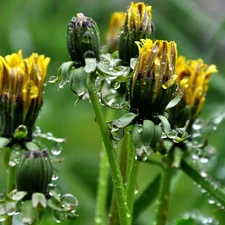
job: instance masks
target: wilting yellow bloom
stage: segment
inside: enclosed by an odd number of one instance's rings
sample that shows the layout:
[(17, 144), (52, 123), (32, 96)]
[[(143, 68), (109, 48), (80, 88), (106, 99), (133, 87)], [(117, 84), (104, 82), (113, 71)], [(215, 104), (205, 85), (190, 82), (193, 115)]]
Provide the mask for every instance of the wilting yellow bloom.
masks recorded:
[(152, 7), (151, 6), (147, 6), (145, 3), (141, 2), (135, 3), (131, 2), (129, 7), (127, 11), (126, 19), (126, 23), (129, 31), (135, 30), (136, 34), (137, 33), (141, 31), (147, 31), (152, 28), (151, 19), (152, 21), (152, 15), (151, 11)]
[(28, 135), (31, 139), (32, 130), (34, 125), (35, 120), (42, 105), (43, 97), (43, 90), (47, 67), (51, 58), (45, 58), (44, 55), (38, 55), (37, 53), (33, 53), (29, 58), (23, 60), (22, 51), (18, 51), (20, 52), (9, 55), (4, 58), (0, 56), (0, 99), (1, 107), (0, 105), (1, 115), (1, 128), (2, 136), (11, 137), (16, 128), (20, 125), (25, 125), (28, 129)]
[(118, 48), (118, 36), (121, 28), (124, 23), (125, 19), (125, 12), (114, 12), (111, 17), (108, 30), (106, 37), (106, 44), (105, 51), (109, 52), (113, 52), (117, 50)]
[(208, 65), (204, 63), (202, 59), (194, 60), (186, 60), (184, 56), (180, 56), (177, 61), (176, 72), (177, 75), (178, 73), (178, 83), (180, 87), (183, 91), (184, 93), (183, 100), (186, 106), (187, 105), (191, 108), (192, 116), (191, 114), (192, 119), (195, 119), (199, 114), (202, 108), (205, 101), (205, 95), (208, 89), (208, 84), (212, 74), (217, 72), (216, 66), (214, 65)]
[(154, 33), (154, 26), (152, 22), (151, 6), (148, 6), (142, 2), (135, 3), (131, 2), (127, 10), (126, 15), (125, 22), (123, 26), (122, 27), (119, 37), (119, 56), (124, 62), (124, 64), (128, 64), (129, 66), (130, 60), (131, 58), (139, 56), (138, 55), (138, 49), (135, 43), (135, 41), (139, 41), (142, 39), (152, 38), (152, 37)]
[(139, 51), (139, 55), (134, 71), (131, 83), (130, 99), (131, 105), (131, 111), (135, 112), (136, 111), (139, 115), (139, 119), (153, 119), (155, 115), (162, 114), (164, 111), (167, 105), (172, 99), (175, 92), (177, 75), (175, 75), (175, 67), (176, 63), (177, 53), (176, 43), (173, 41), (169, 42), (161, 40), (157, 40), (153, 43), (151, 39), (147, 39), (137, 43)]

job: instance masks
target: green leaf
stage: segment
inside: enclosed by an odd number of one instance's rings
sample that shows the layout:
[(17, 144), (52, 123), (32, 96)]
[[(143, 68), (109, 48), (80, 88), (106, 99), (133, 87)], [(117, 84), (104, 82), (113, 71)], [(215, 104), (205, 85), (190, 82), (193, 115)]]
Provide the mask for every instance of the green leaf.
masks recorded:
[(160, 173), (159, 175), (157, 175), (155, 179), (149, 183), (145, 189), (141, 194), (137, 200), (135, 201), (134, 208), (134, 221), (139, 217), (141, 213), (142, 213), (152, 204), (153, 204), (156, 199), (160, 189), (161, 175)]

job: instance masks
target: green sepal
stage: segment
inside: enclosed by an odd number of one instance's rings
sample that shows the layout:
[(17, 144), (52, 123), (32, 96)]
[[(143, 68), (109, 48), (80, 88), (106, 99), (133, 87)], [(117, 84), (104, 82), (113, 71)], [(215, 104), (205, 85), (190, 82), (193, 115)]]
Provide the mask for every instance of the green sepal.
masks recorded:
[(40, 148), (36, 143), (32, 142), (24, 142), (24, 144), (27, 150), (37, 150), (35, 151), (40, 150)]
[(137, 58), (131, 58), (130, 61), (130, 67), (133, 71), (135, 67), (137, 62)]
[(154, 136), (155, 131), (154, 124), (151, 120), (145, 120), (143, 121), (142, 132), (142, 144), (146, 146), (150, 146)]
[(98, 64), (97, 67), (97, 71), (98, 71), (100, 75), (107, 76), (109, 77), (109, 79), (113, 80), (121, 76), (123, 76), (119, 79), (122, 79), (122, 77), (126, 77), (125, 78), (129, 75), (130, 71), (130, 67), (126, 67), (121, 65), (122, 63), (123, 62), (119, 59), (112, 58), (110, 54), (104, 54), (102, 55), (101, 56), (101, 60)]
[(10, 139), (4, 137), (0, 137), (0, 149), (2, 149), (6, 147), (11, 141)]
[(170, 103), (166, 106), (166, 110), (170, 109), (177, 105), (179, 103), (183, 96), (183, 93), (179, 93), (178, 95), (177, 93), (177, 96), (169, 102)]
[(142, 143), (142, 126), (141, 126), (137, 124), (135, 124), (134, 126), (133, 124), (132, 133), (132, 140), (134, 144), (135, 148), (141, 148), (143, 144)]
[(171, 132), (171, 127), (169, 122), (168, 122), (167, 118), (161, 115), (159, 115), (155, 117), (157, 118), (162, 122), (165, 134), (169, 134), (170, 130)]
[(87, 73), (92, 73), (96, 70), (97, 64), (97, 60), (94, 58), (86, 58), (85, 60), (85, 64), (84, 71)]
[(86, 86), (86, 82), (88, 74), (87, 72), (86, 74), (84, 67), (80, 67), (80, 68), (75, 69), (71, 71), (69, 82), (70, 87), (73, 92), (81, 99), (83, 96), (87, 91)]
[(137, 115), (134, 113), (130, 112), (126, 114), (120, 118), (111, 122), (111, 125), (114, 126), (112, 127), (123, 128), (129, 125), (134, 120)]
[(42, 193), (34, 193), (32, 196), (32, 205), (34, 208), (43, 209), (47, 207), (47, 201), (45, 197)]
[(161, 126), (157, 125), (155, 125), (154, 128), (154, 136), (151, 142), (151, 145), (152, 147), (156, 145), (160, 140), (162, 136), (162, 130)]
[(74, 62), (72, 61), (67, 61), (69, 62), (64, 62), (59, 68), (57, 73), (57, 77), (55, 81), (55, 82), (59, 80), (60, 80), (59, 87), (59, 88), (63, 88), (68, 82), (70, 77), (71, 72), (74, 68)]

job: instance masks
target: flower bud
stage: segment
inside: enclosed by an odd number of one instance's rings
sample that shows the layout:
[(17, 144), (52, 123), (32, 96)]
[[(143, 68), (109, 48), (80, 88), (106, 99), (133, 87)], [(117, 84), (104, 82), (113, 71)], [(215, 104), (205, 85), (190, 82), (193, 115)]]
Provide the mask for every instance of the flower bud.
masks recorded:
[(141, 40), (138, 44), (139, 51), (139, 55), (134, 71), (133, 76), (131, 80), (130, 95), (130, 111), (138, 114), (137, 118), (138, 122), (145, 120), (150, 120), (154, 121), (155, 115), (162, 115), (166, 107), (173, 97), (177, 86), (176, 81), (177, 76), (175, 74), (176, 57), (177, 55), (176, 43), (172, 41), (170, 42), (160, 40), (156, 40), (154, 43), (149, 39), (145, 40)]
[(125, 19), (125, 13), (123, 12), (114, 12), (111, 17), (111, 18), (108, 30), (106, 37), (106, 43), (104, 51), (109, 53), (113, 53), (114, 51), (118, 50), (118, 36), (121, 28), (124, 23)]
[(18, 54), (15, 53), (4, 58), (0, 56), (0, 99), (1, 121), (1, 136), (11, 138), (14, 136), (14, 131), (21, 125), (26, 126), (28, 134), (25, 138), (27, 140), (32, 140), (32, 132), (34, 125), (35, 121), (37, 117), (43, 101), (43, 92), (46, 73), (47, 67), (49, 63), (50, 59), (36, 53), (33, 53), (28, 59), (23, 59), (22, 52), (23, 51), (19, 51)]
[[(191, 125), (193, 121), (197, 118), (203, 107), (205, 100), (206, 93), (208, 89), (208, 84), (210, 80), (212, 74), (217, 72), (216, 65), (208, 65), (204, 63), (202, 59), (194, 60), (186, 60), (185, 56), (180, 56), (177, 61), (176, 69), (176, 73), (178, 77), (177, 81), (179, 86), (183, 93), (183, 97), (181, 101), (175, 107), (171, 109), (171, 114), (173, 118), (173, 123), (178, 126), (184, 126), (187, 120), (189, 120)], [(183, 124), (176, 124), (182, 119)]]
[(31, 198), (32, 194), (37, 192), (41, 193), (46, 194), (48, 185), (51, 181), (53, 174), (53, 169), (52, 164), (47, 152), (45, 151), (29, 151), (24, 153), (24, 154), (21, 158), (19, 164), (17, 165), (16, 172), (16, 177), (17, 191), (23, 191), (27, 192), (27, 198)]
[(130, 59), (138, 56), (138, 49), (136, 43), (135, 45), (135, 41), (140, 41), (138, 40), (144, 39), (151, 38), (153, 33), (154, 33), (154, 26), (152, 22), (151, 6), (146, 6), (143, 2), (135, 3), (131, 2), (130, 5), (127, 10), (126, 15), (125, 22), (122, 28), (121, 29), (119, 37), (119, 58), (122, 59), (125, 65), (129, 65), (130, 63)]
[(84, 66), (85, 64), (85, 58), (95, 58), (99, 61), (99, 55), (100, 41), (98, 28), (96, 23), (92, 18), (84, 16), (84, 14), (78, 12), (77, 17), (73, 17), (71, 21), (68, 25), (67, 32), (67, 46), (68, 50), (71, 60), (75, 62), (75, 66), (77, 67)]

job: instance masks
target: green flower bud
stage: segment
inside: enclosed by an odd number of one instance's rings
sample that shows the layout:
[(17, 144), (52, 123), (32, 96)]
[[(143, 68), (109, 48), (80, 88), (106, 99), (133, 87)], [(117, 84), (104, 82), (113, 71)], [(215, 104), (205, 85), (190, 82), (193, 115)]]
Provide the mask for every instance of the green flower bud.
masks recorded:
[(68, 25), (67, 34), (67, 47), (72, 61), (74, 61), (76, 67), (84, 66), (85, 64), (85, 58), (95, 58), (99, 61), (99, 56), (100, 40), (98, 28), (96, 23), (92, 18), (84, 16), (84, 14), (78, 12), (77, 17), (73, 17), (71, 21)]
[(158, 115), (163, 115), (166, 107), (171, 100), (174, 96), (177, 85), (176, 83), (177, 75), (175, 75), (176, 55), (177, 55), (176, 43), (158, 40), (153, 43), (150, 39), (145, 40), (141, 40), (138, 44), (139, 52), (140, 53), (134, 70), (133, 76), (131, 80), (130, 95), (130, 111), (134, 113), (138, 114), (136, 121), (142, 123), (143, 120), (151, 120), (153, 121), (158, 120), (154, 117)]
[(22, 51), (18, 51), (20, 52), (9, 55), (4, 58), (0, 56), (0, 100), (1, 122), (1, 136), (9, 138), (16, 138), (15, 132), (19, 126), (25, 126), (27, 129), (27, 134), (24, 138), (27, 140), (32, 140), (32, 133), (35, 121), (37, 117), (43, 102), (43, 92), (46, 73), (50, 58), (45, 58), (44, 55), (38, 55), (37, 53), (33, 53), (29, 58), (23, 60)]
[(31, 198), (32, 194), (37, 192), (45, 194), (47, 194), (47, 187), (48, 185), (51, 181), (53, 174), (53, 169), (52, 164), (47, 152), (45, 151), (29, 151), (24, 153), (24, 154), (21, 158), (19, 164), (17, 165), (16, 172), (16, 178), (17, 190), (19, 191), (23, 191), (27, 192), (27, 198)]
[(125, 22), (121, 29), (119, 36), (119, 58), (122, 59), (125, 65), (130, 65), (130, 59), (136, 57), (138, 57), (138, 48), (135, 42), (140, 40), (143, 39), (151, 38), (153, 33), (154, 33), (154, 26), (152, 22), (151, 6), (146, 6), (143, 2), (135, 3), (131, 2), (131, 3), (127, 10), (126, 15)]

